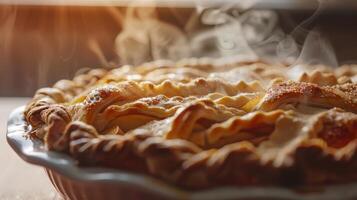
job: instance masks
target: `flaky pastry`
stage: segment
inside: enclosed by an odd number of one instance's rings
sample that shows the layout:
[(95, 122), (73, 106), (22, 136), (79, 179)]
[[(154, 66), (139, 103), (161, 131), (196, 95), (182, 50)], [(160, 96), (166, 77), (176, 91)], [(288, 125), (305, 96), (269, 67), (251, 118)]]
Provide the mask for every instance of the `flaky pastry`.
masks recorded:
[(260, 61), (238, 62), (226, 63), (210, 59), (190, 59), (177, 62), (158, 61), (137, 66), (124, 66), (110, 70), (93, 70), (77, 76), (72, 80), (61, 80), (52, 87), (39, 89), (25, 110), (25, 117), (31, 127), (30, 136), (42, 140), (48, 150), (65, 153), (78, 160), (81, 165), (107, 167), (127, 170), (154, 176), (181, 187), (195, 189), (227, 185), (278, 185), (289, 186), (337, 183), (357, 180), (354, 170), (357, 165), (357, 94), (356, 71), (354, 66), (345, 66), (335, 69), (324, 66), (296, 66), (270, 65)]

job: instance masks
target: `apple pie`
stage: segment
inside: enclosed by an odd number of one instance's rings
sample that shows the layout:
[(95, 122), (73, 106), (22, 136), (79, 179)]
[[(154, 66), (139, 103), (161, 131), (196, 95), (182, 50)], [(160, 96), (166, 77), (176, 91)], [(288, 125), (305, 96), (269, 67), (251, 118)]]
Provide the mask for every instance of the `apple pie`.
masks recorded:
[(39, 89), (25, 110), (25, 117), (31, 128), (29, 137), (40, 139), (49, 151), (55, 151), (70, 155), (82, 166), (98, 166), (119, 169), (153, 176), (183, 188), (196, 189), (228, 185), (242, 186), (253, 185), (278, 185), (285, 186), (316, 185), (348, 182), (357, 180), (355, 170), (357, 166), (357, 67), (353, 65), (336, 68), (302, 65), (290, 66), (269, 64), (257, 60), (251, 61), (227, 62), (217, 59), (186, 59), (178, 62), (158, 61), (137, 66), (124, 66), (110, 70), (96, 69), (77, 76), (72, 80), (59, 80), (53, 87)]

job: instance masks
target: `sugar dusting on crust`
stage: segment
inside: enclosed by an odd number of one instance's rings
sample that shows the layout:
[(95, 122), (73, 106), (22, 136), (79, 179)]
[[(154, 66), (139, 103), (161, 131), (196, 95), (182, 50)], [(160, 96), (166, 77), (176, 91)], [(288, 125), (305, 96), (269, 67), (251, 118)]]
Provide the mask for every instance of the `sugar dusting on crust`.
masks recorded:
[(263, 110), (271, 110), (275, 109), (284, 104), (291, 103), (296, 103), (314, 105), (314, 106), (331, 108), (334, 107), (340, 107), (347, 110), (351, 110), (353, 112), (357, 112), (357, 105), (356, 98), (357, 88), (355, 84), (347, 84), (335, 86), (319, 86), (315, 84), (311, 83), (301, 83), (289, 81), (290, 82), (285, 82), (274, 85), (270, 88), (260, 104), (256, 109)]
[(111, 94), (115, 92), (118, 92), (118, 88), (112, 85), (106, 85), (101, 87), (93, 90), (87, 95), (87, 97), (83, 103), (86, 105), (91, 105), (97, 103), (101, 101), (105, 98), (109, 96)]

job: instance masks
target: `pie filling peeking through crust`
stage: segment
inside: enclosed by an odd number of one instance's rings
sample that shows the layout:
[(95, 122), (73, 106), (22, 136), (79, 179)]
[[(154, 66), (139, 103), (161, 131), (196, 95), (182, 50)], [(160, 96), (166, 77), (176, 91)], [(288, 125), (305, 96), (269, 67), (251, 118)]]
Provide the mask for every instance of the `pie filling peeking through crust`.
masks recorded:
[(32, 128), (30, 136), (42, 139), (48, 150), (66, 153), (78, 160), (81, 165), (109, 167), (128, 170), (152, 175), (182, 187), (194, 189), (226, 185), (310, 185), (345, 182), (357, 180), (355, 170), (357, 166), (357, 77), (356, 66), (345, 66), (335, 69), (322, 66), (298, 66), (292, 67), (268, 65), (260, 61), (228, 63), (223, 64), (213, 60), (192, 59), (178, 62), (159, 61), (138, 66), (125, 66), (108, 71), (102, 69), (94, 70), (76, 77), (72, 80), (61, 80), (51, 88), (43, 88), (38, 91), (25, 110), (25, 118)]

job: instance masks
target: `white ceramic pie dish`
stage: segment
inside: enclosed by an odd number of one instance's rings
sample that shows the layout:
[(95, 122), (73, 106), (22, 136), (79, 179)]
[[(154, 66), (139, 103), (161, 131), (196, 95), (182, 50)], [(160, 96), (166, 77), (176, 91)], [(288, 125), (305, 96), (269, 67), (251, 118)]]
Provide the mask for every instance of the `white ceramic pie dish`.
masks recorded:
[(21, 158), (27, 162), (44, 167), (52, 183), (56, 189), (62, 196), (65, 200), (93, 200), (104, 199), (108, 200), (121, 199), (218, 199), (284, 199), (292, 200), (299, 199), (313, 200), (342, 199), (357, 199), (357, 183), (333, 186), (329, 186), (318, 188), (314, 188), (313, 192), (304, 192), (278, 187), (225, 187), (206, 190), (192, 191), (183, 190), (152, 177), (147, 176), (124, 171), (105, 168), (79, 167), (74, 159), (67, 155), (55, 152), (49, 151), (43, 148), (41, 141), (31, 140), (26, 137), (26, 134), (31, 127), (25, 122), (23, 114), (24, 106), (16, 109), (12, 112), (8, 120), (7, 137), (7, 141), (13, 149)]

